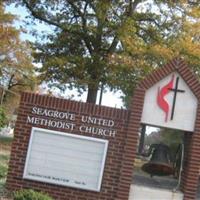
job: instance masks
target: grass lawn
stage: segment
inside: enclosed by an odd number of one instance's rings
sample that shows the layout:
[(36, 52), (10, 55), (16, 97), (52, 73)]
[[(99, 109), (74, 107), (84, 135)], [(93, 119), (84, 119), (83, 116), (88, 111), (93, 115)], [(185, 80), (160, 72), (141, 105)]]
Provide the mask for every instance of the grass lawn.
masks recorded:
[(11, 145), (13, 138), (11, 137), (0, 136), (0, 144), (4, 144)]
[(10, 156), (10, 147), (12, 142), (12, 138), (3, 136), (0, 136), (0, 199), (4, 199), (6, 200), (5, 195), (6, 191), (5, 193), (5, 184), (6, 178), (8, 167), (9, 160)]

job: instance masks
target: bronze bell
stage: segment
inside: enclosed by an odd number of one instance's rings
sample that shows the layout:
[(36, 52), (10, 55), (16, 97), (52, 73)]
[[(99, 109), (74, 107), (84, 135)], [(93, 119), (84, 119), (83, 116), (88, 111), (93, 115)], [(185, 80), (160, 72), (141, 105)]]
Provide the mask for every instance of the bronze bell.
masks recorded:
[(162, 144), (152, 144), (150, 147), (148, 154), (144, 155), (146, 156), (150, 156), (151, 155), (150, 161), (142, 166), (142, 170), (148, 173), (152, 176), (156, 175), (159, 176), (165, 176), (173, 174), (174, 172), (173, 166), (171, 160), (171, 155), (169, 147), (167, 145), (160, 143)]

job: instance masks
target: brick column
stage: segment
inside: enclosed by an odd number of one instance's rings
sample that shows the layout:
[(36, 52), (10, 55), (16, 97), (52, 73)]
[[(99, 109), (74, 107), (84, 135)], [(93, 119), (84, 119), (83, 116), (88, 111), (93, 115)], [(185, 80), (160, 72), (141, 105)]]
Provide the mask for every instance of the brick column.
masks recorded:
[(129, 123), (127, 136), (126, 143), (124, 151), (122, 166), (121, 171), (121, 175), (119, 180), (118, 191), (117, 196), (115, 200), (128, 200), (130, 187), (132, 181), (133, 169), (136, 152), (137, 143), (138, 139), (138, 135), (140, 127), (140, 123), (144, 98), (145, 90), (141, 89), (136, 89), (134, 93), (134, 96), (132, 101), (131, 114), (129, 119)]
[(197, 115), (196, 124), (194, 133), (187, 133), (186, 138), (186, 148), (187, 152), (186, 155), (186, 159), (184, 163), (184, 171), (182, 177), (182, 182), (181, 186), (184, 193), (184, 200), (195, 200), (196, 198), (198, 186), (199, 176), (200, 156), (200, 110), (198, 107)]

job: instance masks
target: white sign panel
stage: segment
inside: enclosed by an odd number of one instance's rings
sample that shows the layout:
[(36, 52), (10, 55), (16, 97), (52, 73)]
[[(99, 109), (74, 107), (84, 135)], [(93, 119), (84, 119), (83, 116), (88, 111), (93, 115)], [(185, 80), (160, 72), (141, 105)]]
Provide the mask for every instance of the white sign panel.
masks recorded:
[(27, 155), (23, 178), (33, 180), (50, 183), (72, 187), (89, 190), (96, 191), (100, 191), (101, 184), (104, 168), (108, 144), (108, 140), (105, 140), (70, 134), (44, 129), (36, 128), (32, 128), (32, 132)]
[(141, 122), (147, 124), (157, 126), (177, 129), (187, 131), (194, 131), (194, 127), (196, 118), (197, 105), (198, 103), (197, 99), (192, 92), (188, 86), (178, 73), (174, 72), (162, 80), (157, 83), (152, 87), (146, 91), (145, 96), (142, 117)]

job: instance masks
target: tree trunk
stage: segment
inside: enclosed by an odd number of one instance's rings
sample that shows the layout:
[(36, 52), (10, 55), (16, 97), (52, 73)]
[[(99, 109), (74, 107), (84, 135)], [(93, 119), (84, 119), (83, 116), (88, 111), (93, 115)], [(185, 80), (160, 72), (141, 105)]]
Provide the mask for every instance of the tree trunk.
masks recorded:
[(143, 153), (144, 144), (145, 138), (146, 129), (146, 125), (143, 124), (142, 126), (141, 133), (140, 141), (139, 142), (138, 153), (141, 154)]
[(89, 88), (91, 87), (88, 88), (87, 101), (86, 102), (90, 103), (94, 103), (95, 105), (97, 97), (98, 87), (94, 88)]
[(4, 99), (5, 92), (3, 87), (0, 87), (0, 105), (4, 104), (3, 103), (3, 99)]

